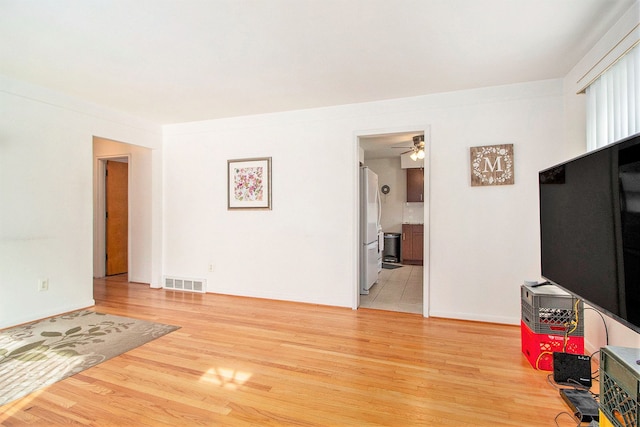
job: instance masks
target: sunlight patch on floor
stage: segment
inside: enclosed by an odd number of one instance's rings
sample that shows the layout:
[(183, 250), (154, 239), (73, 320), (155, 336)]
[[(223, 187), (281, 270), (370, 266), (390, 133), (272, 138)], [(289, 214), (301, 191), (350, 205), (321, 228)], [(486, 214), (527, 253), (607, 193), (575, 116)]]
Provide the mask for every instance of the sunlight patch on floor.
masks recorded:
[(208, 382), (220, 387), (231, 390), (235, 390), (251, 378), (252, 373), (241, 371), (235, 369), (218, 367), (209, 369), (201, 378), (199, 381)]

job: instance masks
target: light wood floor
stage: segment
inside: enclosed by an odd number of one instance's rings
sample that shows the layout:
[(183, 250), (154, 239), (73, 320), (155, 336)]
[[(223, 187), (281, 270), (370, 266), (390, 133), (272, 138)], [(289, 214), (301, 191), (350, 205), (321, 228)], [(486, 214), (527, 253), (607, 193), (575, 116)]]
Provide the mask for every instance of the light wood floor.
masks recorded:
[[(119, 278), (95, 281), (96, 311), (178, 325), (181, 329), (0, 408), (0, 422), (2, 426), (79, 424), (99, 426), (260, 426), (264, 425), (339, 426), (553, 426), (555, 416), (566, 408), (557, 392), (547, 382), (547, 372), (533, 370), (520, 351), (520, 333), (518, 327), (439, 319), (424, 319), (421, 315), (365, 309), (352, 309), (208, 294), (204, 295), (151, 289), (145, 284), (128, 284)], [(576, 426), (566, 414), (559, 419), (560, 426)]]

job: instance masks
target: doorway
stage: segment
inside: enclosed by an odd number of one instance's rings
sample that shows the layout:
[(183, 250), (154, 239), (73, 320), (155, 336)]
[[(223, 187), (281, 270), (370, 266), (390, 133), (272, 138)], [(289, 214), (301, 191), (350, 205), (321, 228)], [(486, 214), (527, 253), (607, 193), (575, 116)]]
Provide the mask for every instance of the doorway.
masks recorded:
[[(160, 187), (161, 177), (158, 168), (154, 168), (154, 150), (150, 148), (100, 137), (94, 135), (93, 140), (94, 200), (93, 275), (95, 279), (105, 277), (106, 267), (106, 245), (105, 173), (107, 161), (114, 161), (126, 164), (128, 169), (127, 184), (128, 205), (127, 220), (127, 261), (126, 274), (129, 282), (144, 283), (149, 284), (153, 287), (160, 287), (160, 283), (153, 280), (154, 276), (160, 279), (160, 266), (154, 260), (160, 252), (158, 230), (153, 229), (154, 224), (160, 224), (159, 215), (161, 208), (158, 194), (153, 192)], [(152, 178), (157, 173), (156, 181)]]
[[(379, 191), (384, 187), (384, 192), (380, 192), (382, 211), (381, 226), (384, 233), (406, 236), (403, 227), (408, 223), (413, 225), (418, 224), (424, 228), (423, 254), (422, 265), (416, 265), (415, 259), (408, 262), (394, 262), (381, 269), (378, 278), (378, 282), (371, 287), (368, 295), (361, 295), (358, 288), (355, 307), (380, 309), (416, 313), (428, 317), (429, 237), (428, 219), (429, 201), (430, 130), (428, 126), (421, 126), (411, 129), (394, 129), (387, 132), (383, 131), (361, 132), (356, 135), (356, 143), (359, 155), (359, 164), (366, 166), (379, 176)], [(422, 202), (410, 202), (407, 198), (407, 171), (418, 165), (409, 159), (415, 136), (424, 137), (424, 151), (427, 155), (421, 164), (424, 175), (422, 186), (424, 197)], [(358, 267), (358, 281), (360, 278), (360, 267)], [(357, 225), (359, 231), (360, 218)], [(400, 160), (403, 153), (404, 160)], [(358, 250), (360, 244), (358, 236)]]
[(95, 241), (94, 250), (94, 277), (98, 278), (122, 274), (130, 274), (130, 209), (129, 204), (130, 170), (130, 155), (125, 155), (101, 157), (97, 158), (96, 175), (95, 221), (94, 234)]

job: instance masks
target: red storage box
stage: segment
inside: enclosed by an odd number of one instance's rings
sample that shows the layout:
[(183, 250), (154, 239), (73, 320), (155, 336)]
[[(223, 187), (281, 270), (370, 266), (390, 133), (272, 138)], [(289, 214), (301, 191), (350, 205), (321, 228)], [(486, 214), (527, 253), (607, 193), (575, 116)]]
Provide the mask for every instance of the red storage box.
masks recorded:
[(553, 352), (564, 352), (576, 354), (584, 354), (584, 337), (580, 336), (571, 336), (567, 337), (565, 349), (565, 335), (541, 334), (535, 333), (521, 320), (521, 333), (522, 351), (525, 356), (533, 367), (537, 369), (551, 371), (553, 370)]

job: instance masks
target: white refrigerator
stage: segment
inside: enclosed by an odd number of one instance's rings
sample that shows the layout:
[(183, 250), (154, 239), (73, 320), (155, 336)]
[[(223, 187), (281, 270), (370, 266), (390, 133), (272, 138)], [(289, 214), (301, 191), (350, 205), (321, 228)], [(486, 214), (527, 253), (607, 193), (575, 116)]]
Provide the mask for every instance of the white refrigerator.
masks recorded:
[(382, 257), (384, 241), (383, 234), (380, 224), (381, 214), (381, 202), (378, 187), (378, 176), (367, 167), (361, 167), (360, 172), (360, 294), (364, 295), (368, 294), (371, 287), (378, 279), (378, 275), (382, 268)]

